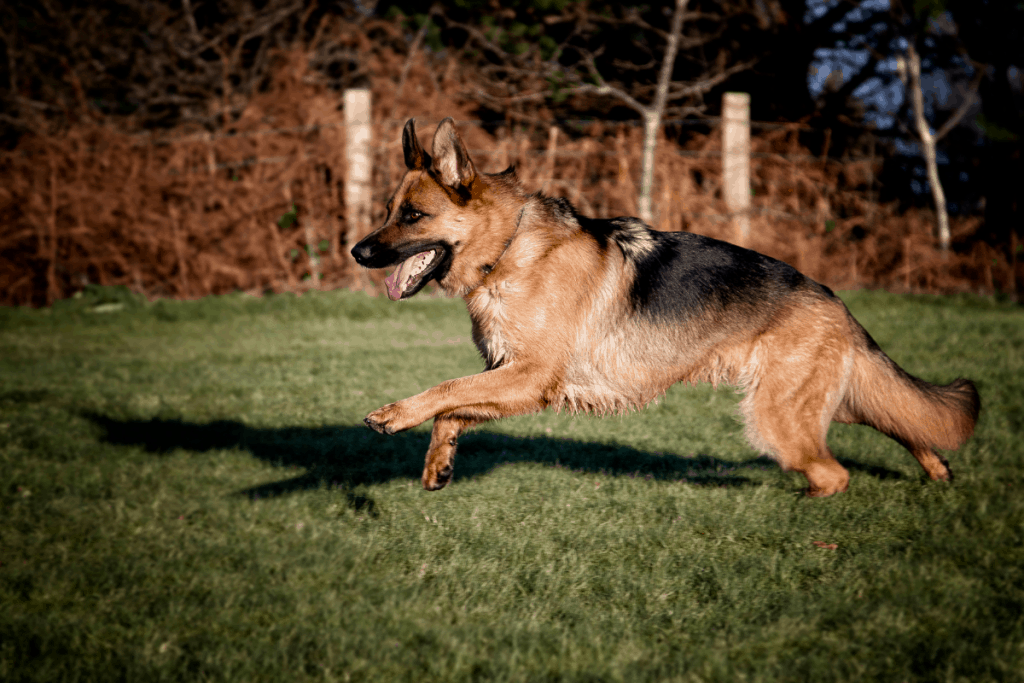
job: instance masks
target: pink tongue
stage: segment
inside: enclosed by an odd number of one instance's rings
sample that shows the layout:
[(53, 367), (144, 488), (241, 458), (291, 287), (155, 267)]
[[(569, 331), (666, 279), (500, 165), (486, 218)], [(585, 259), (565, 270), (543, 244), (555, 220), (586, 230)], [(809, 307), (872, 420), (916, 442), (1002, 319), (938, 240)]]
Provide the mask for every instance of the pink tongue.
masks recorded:
[(423, 267), (432, 259), (433, 251), (427, 251), (418, 253), (402, 262), (393, 273), (385, 278), (385, 283), (389, 298), (394, 301), (400, 300), (414, 274), (417, 274), (423, 270), (416, 270), (418, 264), (424, 264)]

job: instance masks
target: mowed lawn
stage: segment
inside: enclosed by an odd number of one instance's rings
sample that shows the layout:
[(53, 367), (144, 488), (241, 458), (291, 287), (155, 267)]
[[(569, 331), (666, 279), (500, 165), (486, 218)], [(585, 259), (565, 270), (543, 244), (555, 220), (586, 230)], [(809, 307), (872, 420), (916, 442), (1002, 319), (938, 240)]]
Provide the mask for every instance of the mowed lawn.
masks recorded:
[(545, 413), (485, 425), (462, 438), (453, 483), (439, 493), (424, 492), (418, 483), (430, 425), (391, 438), (372, 433), (360, 421), (371, 409), (481, 368), (462, 302), (425, 297), (398, 304), (350, 292), (142, 304), (115, 290), (96, 290), (46, 311), (0, 310), (0, 681), (138, 681), (1015, 681), (1024, 673), (1024, 309), (982, 298), (901, 297), (877, 292), (845, 293), (850, 309), (894, 359), (915, 375), (943, 384), (963, 375), (977, 381), (984, 407), (976, 436), (949, 459), (957, 479), (951, 484), (927, 482), (916, 462), (896, 444), (868, 428), (833, 426), (829, 444), (853, 474), (849, 492), (826, 500), (806, 499), (801, 477), (783, 472), (744, 443), (730, 389), (674, 387), (660, 403), (628, 416), (603, 419)]

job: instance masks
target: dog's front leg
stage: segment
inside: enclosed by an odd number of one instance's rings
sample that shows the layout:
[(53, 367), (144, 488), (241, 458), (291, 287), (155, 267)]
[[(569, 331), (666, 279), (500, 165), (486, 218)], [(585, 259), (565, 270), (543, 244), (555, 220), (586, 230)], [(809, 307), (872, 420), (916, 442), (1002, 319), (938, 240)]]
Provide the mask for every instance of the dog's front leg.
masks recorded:
[(370, 413), (364, 420), (366, 425), (383, 434), (393, 434), (409, 429), (441, 414), (457, 412), (461, 418), (480, 422), (544, 409), (544, 387), (550, 386), (552, 373), (546, 369), (524, 364), (510, 364), (483, 373), (446, 381), (419, 394), (382, 407)]
[(455, 454), (457, 446), (457, 438), (463, 431), (478, 423), (478, 421), (447, 414), (436, 416), (434, 423), (430, 445), (426, 457), (422, 478), (423, 488), (430, 491), (439, 490), (448, 484), (452, 478)]

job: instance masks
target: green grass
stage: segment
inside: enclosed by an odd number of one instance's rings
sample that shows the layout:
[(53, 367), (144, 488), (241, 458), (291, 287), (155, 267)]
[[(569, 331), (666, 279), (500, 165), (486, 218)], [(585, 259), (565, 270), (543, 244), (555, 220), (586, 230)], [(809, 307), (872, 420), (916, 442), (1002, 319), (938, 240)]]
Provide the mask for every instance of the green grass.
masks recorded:
[(0, 680), (457, 681), (947, 681), (1024, 680), (1024, 445), (1024, 310), (982, 298), (910, 298), (865, 291), (843, 295), (851, 309), (892, 357), (913, 373), (941, 383), (963, 375), (977, 380), (984, 406), (977, 435), (949, 459), (958, 478), (951, 484), (925, 482), (915, 461), (891, 441), (868, 429), (833, 426), (830, 444), (853, 475), (849, 492), (823, 501), (802, 497), (803, 482), (752, 451), (742, 439), (732, 391), (676, 387), (657, 405), (627, 417), (599, 419), (546, 413), (493, 423), (462, 438), (454, 482), (441, 493), (422, 492), (418, 481), (430, 425), (388, 439), (361, 427), (362, 416), (378, 406), (480, 368), (462, 303), (424, 297), (401, 304), (344, 293), (143, 304), (122, 293), (97, 290), (44, 311), (0, 309)]

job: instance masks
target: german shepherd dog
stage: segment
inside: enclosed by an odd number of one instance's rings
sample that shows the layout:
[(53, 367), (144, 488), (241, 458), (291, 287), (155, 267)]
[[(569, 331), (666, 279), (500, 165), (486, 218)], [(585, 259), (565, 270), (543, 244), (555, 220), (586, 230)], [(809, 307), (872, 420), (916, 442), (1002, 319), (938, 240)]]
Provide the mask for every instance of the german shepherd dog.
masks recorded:
[(904, 445), (933, 480), (951, 479), (947, 461), (932, 448), (957, 449), (972, 435), (981, 404), (974, 383), (963, 378), (941, 387), (909, 375), (883, 352), (832, 291), (781, 262), (750, 250), (695, 234), (657, 232), (635, 218), (594, 219), (579, 215), (568, 201), (524, 192), (512, 168), (497, 174), (478, 173), (451, 117), (437, 127), (430, 155), (420, 146), (412, 119), (403, 130), (404, 159), (408, 170), (388, 204), (386, 223), (352, 248), (355, 261), (368, 268), (397, 267), (385, 281), (390, 300), (412, 297), (432, 279), (449, 295), (464, 297), (472, 320), (473, 338), (487, 365), (482, 373), (452, 380), (369, 413), (364, 423), (381, 434), (394, 434), (435, 419), (421, 482), (426, 490), (440, 490), (451, 480), (457, 438), (465, 429), (486, 421), (552, 408), (607, 414), (646, 405), (677, 382), (729, 384), (746, 392), (740, 406), (750, 444), (807, 478), (810, 496), (828, 496), (848, 489), (849, 475), (825, 445), (830, 422), (868, 424)]

